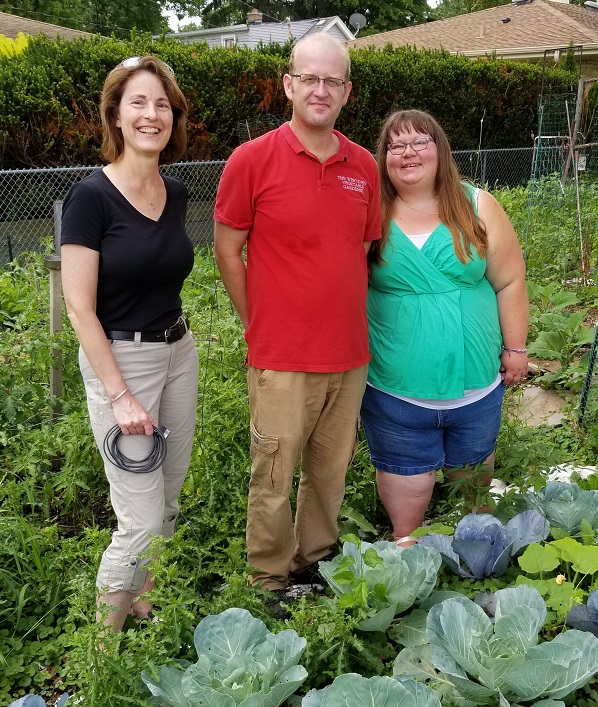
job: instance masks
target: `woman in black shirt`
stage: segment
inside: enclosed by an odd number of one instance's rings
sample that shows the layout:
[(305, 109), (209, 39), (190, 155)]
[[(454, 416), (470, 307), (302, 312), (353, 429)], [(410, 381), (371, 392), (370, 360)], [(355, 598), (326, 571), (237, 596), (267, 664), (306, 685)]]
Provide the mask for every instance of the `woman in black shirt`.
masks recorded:
[[(180, 291), (193, 265), (193, 248), (185, 229), (187, 190), (180, 181), (160, 175), (159, 165), (179, 160), (185, 150), (187, 105), (170, 67), (154, 56), (127, 58), (110, 73), (104, 85), (100, 108), (104, 132), (102, 154), (110, 164), (73, 186), (64, 201), (62, 223), (62, 278), (68, 313), (80, 344), (79, 362), (85, 384), (91, 425), (104, 461), (118, 527), (102, 558), (97, 578), (98, 601), (110, 607), (103, 623), (118, 632), (129, 612), (141, 619), (152, 615), (152, 606), (145, 595), (154, 585), (147, 567), (150, 535), (173, 535), (178, 509), (178, 496), (189, 465), (196, 417), (198, 365), (195, 345), (182, 313)], [(114, 464), (103, 447), (107, 433), (116, 425), (122, 435), (116, 442), (121, 453), (132, 460), (145, 459), (153, 448), (155, 425), (170, 429), (164, 462), (150, 473), (133, 473)]]

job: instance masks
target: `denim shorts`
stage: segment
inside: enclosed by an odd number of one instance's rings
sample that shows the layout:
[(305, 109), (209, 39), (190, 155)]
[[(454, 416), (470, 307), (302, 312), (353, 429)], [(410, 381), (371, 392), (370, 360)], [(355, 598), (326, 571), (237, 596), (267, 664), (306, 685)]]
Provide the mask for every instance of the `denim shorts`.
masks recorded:
[(448, 410), (435, 410), (412, 404), (381, 391), (368, 385), (362, 402), (361, 418), (370, 450), (370, 459), (377, 470), (406, 476), (424, 473), (446, 467), (450, 468), (477, 464), (487, 458), (494, 450), (500, 426), (504, 385), (501, 383), (482, 399), (465, 406)]

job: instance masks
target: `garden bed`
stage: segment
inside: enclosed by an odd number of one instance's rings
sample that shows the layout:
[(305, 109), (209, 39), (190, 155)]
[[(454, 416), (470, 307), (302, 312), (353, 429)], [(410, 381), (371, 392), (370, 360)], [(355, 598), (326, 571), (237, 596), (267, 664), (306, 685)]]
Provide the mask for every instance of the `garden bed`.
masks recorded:
[[(300, 661), (308, 674), (298, 694), (327, 686), (339, 675), (353, 671), (367, 678), (392, 675), (400, 644), (400, 629), (365, 632), (359, 628), (370, 608), (341, 601), (332, 592), (300, 598), (293, 604), (293, 618), (282, 625), (272, 620), (264, 608), (264, 596), (247, 587), (244, 534), (249, 458), (247, 434), (248, 414), (243, 364), (245, 349), (240, 327), (217, 275), (210, 251), (201, 250), (184, 292), (184, 301), (197, 342), (201, 364), (198, 424), (190, 472), (183, 488), (181, 522), (173, 540), (157, 540), (154, 570), (158, 586), (151, 598), (160, 609), (161, 623), (133, 627), (106, 640), (107, 650), (98, 652), (99, 629), (95, 622), (95, 571), (113, 525), (100, 460), (89, 430), (83, 389), (76, 363), (77, 343), (65, 317), (62, 339), (64, 370), (63, 414), (53, 426), (49, 422), (48, 377), (54, 342), (48, 331), (48, 282), (40, 255), (20, 259), (0, 275), (1, 328), (0, 371), (4, 385), (0, 409), (0, 705), (30, 691), (52, 700), (65, 691), (78, 695), (79, 704), (105, 707), (150, 704), (140, 675), (176, 660), (197, 661), (192, 635), (201, 620), (234, 607), (248, 611), (275, 633), (290, 627), (307, 642)], [(591, 414), (584, 430), (574, 426), (585, 343), (570, 340), (568, 351), (577, 348), (570, 361), (546, 368), (560, 394), (574, 382), (563, 425), (531, 427), (506, 414), (515, 407), (517, 391), (508, 391), (496, 456), (497, 476), (519, 489), (542, 489), (549, 470), (560, 463), (595, 464), (598, 436)], [(363, 439), (347, 478), (346, 504), (341, 521), (343, 534), (352, 533), (358, 543), (387, 536), (389, 523), (376, 495), (375, 477)], [(477, 594), (513, 586), (524, 573), (515, 557), (504, 575), (482, 579), (457, 577), (445, 565), (439, 566), (435, 590), (457, 591), (472, 601)], [(465, 512), (460, 490), (439, 483), (430, 510), (431, 524), (453, 530)], [(550, 608), (539, 635), (541, 643), (562, 633), (564, 609)], [(564, 701), (582, 707), (596, 704), (595, 683), (591, 679)], [(585, 601), (597, 582), (594, 573), (585, 573), (570, 601)], [(439, 689), (443, 706), (452, 704), (442, 681), (428, 679), (429, 684)], [(498, 512), (506, 522), (515, 500), (509, 493)], [(543, 330), (541, 309), (533, 309), (535, 341)], [(579, 482), (586, 489), (598, 488), (596, 475)], [(589, 543), (587, 526), (578, 539)]]

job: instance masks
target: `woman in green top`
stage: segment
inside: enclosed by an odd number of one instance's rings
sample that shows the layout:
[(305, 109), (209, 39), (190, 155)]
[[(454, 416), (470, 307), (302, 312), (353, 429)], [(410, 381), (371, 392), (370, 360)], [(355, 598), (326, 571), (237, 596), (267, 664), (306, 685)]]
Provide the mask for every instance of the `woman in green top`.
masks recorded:
[(517, 237), (503, 209), (491, 195), (461, 182), (446, 135), (431, 115), (415, 109), (392, 114), (382, 129), (376, 154), (381, 177), (383, 237), (369, 250), (370, 280), (368, 307), (372, 359), (362, 409), (362, 418), (377, 478), (379, 494), (392, 522), (395, 542), (404, 547), (416, 542), (409, 534), (422, 524), (435, 482), (437, 469), (444, 468), (450, 479), (470, 473), (461, 467), (485, 463), (482, 484), (489, 485), (492, 474), (494, 448), (499, 427), (504, 386), (518, 383), (527, 373), (526, 343), (528, 312), (524, 263)]

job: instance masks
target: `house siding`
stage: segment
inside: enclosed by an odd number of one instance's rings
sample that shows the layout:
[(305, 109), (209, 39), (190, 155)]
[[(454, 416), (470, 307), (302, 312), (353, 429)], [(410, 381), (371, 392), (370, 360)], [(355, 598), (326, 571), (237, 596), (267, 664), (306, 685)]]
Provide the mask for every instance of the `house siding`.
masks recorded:
[(338, 23), (338, 18), (321, 18), (287, 22), (266, 22), (232, 26), (206, 30), (200, 30), (181, 33), (169, 33), (165, 37), (172, 37), (185, 44), (206, 42), (210, 48), (222, 46), (223, 38), (234, 37), (237, 45), (255, 49), (261, 44), (277, 43), (284, 44), (291, 39), (299, 39), (305, 35), (323, 31), (343, 42), (347, 42), (349, 31), (347, 27), (345, 34)]

